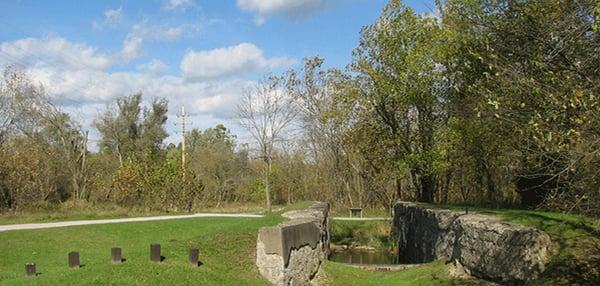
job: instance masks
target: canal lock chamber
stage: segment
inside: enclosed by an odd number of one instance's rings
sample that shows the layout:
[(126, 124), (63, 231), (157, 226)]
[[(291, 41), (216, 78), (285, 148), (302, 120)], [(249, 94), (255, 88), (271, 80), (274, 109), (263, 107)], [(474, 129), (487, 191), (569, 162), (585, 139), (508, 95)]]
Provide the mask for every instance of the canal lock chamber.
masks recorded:
[(331, 222), (331, 250), (328, 260), (335, 262), (356, 265), (397, 265), (401, 263), (398, 254), (398, 244), (392, 233), (391, 221), (387, 220), (367, 221), (357, 221), (335, 220)]

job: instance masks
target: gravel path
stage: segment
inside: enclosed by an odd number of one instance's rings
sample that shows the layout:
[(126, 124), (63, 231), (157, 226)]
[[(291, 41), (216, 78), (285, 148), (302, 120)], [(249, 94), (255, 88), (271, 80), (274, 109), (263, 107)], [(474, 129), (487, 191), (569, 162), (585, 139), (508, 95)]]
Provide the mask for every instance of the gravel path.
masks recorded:
[(156, 221), (165, 220), (182, 219), (193, 218), (214, 217), (237, 218), (260, 218), (264, 215), (242, 213), (196, 213), (198, 214), (186, 215), (160, 216), (112, 219), (88, 220), (66, 221), (61, 222), (41, 223), (18, 224), (6, 225), (0, 225), (0, 232), (15, 230), (24, 230), (39, 229), (63, 227), (86, 225), (122, 223), (133, 222)]

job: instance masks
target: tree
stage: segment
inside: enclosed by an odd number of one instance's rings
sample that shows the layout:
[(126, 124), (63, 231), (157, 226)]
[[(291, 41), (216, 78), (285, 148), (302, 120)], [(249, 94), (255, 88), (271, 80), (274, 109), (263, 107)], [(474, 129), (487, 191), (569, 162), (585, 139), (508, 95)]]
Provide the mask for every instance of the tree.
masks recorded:
[[(21, 141), (25, 145), (42, 152), (46, 156), (48, 167), (55, 173), (53, 178), (46, 178), (47, 186), (42, 188), (49, 190), (43, 200), (47, 200), (50, 195), (58, 193), (60, 197), (71, 197), (77, 199), (87, 198), (86, 188), (87, 172), (86, 166), (87, 144), (87, 133), (65, 113), (52, 103), (41, 86), (35, 86), (29, 79), (25, 73), (15, 70), (7, 69), (5, 73), (5, 80), (2, 90), (3, 106), (9, 119), (10, 125), (14, 127), (14, 140)], [(58, 174), (65, 175), (64, 182), (62, 178)], [(54, 165), (59, 163), (60, 167)]]
[(150, 108), (144, 108), (142, 114), (142, 93), (137, 93), (127, 96), (117, 98), (116, 103), (116, 108), (113, 106), (108, 106), (103, 114), (98, 117), (94, 124), (101, 134), (100, 149), (104, 152), (108, 152), (117, 157), (121, 167), (125, 158), (133, 158), (141, 160), (146, 152), (154, 154), (163, 147), (162, 142), (168, 135), (164, 127), (167, 120), (168, 104), (166, 100), (156, 99), (152, 102)]
[(460, 97), (456, 99), (455, 107), (469, 102), (482, 125), (493, 131), (484, 136), (483, 146), (489, 150), (502, 150), (505, 156), (514, 158), (510, 164), (504, 164), (508, 169), (524, 204), (534, 206), (543, 203), (570, 210), (585, 201), (591, 202), (596, 195), (588, 190), (597, 189), (598, 183), (597, 176), (589, 176), (592, 169), (597, 169), (599, 163), (596, 154), (600, 149), (598, 128), (598, 93), (600, 89), (599, 60), (596, 55), (600, 48), (598, 5), (596, 0), (564, 1), (557, 0), (539, 1), (478, 1), (455, 0), (447, 1), (442, 16), (446, 26), (454, 36), (453, 41), (458, 48), (454, 56), (457, 62), (454, 73)]
[(214, 202), (218, 208), (225, 202), (232, 201), (244, 182), (248, 172), (247, 158), (236, 151), (236, 146), (235, 137), (223, 124), (219, 124), (214, 127), (201, 131), (197, 129), (193, 129), (186, 136), (186, 142), (188, 142), (190, 159), (190, 169), (203, 184), (204, 198)]
[[(394, 160), (409, 166), (409, 170), (413, 183), (418, 191), (417, 196), (418, 201), (433, 202), (436, 186), (436, 162), (439, 158), (437, 140), (445, 119), (444, 99), (448, 87), (440, 49), (444, 44), (444, 31), (436, 20), (417, 15), (412, 9), (406, 7), (398, 0), (392, 0), (385, 8), (377, 22), (362, 29), (359, 47), (354, 52), (355, 58), (352, 69), (360, 74), (358, 78), (362, 91), (362, 103), (365, 107), (366, 111), (373, 115), (386, 132), (387, 140), (393, 141)], [(397, 173), (397, 180), (401, 178), (402, 174)]]
[(250, 87), (246, 90), (237, 109), (237, 114), (239, 119), (240, 125), (246, 129), (251, 135), (258, 147), (258, 155), (265, 164), (263, 175), (263, 180), (265, 187), (266, 207), (269, 212), (271, 211), (270, 180), (274, 150), (276, 144), (284, 140), (285, 134), (288, 130), (296, 116), (296, 112), (292, 109), (292, 99), (287, 92), (287, 83), (284, 78), (272, 76), (263, 82)]

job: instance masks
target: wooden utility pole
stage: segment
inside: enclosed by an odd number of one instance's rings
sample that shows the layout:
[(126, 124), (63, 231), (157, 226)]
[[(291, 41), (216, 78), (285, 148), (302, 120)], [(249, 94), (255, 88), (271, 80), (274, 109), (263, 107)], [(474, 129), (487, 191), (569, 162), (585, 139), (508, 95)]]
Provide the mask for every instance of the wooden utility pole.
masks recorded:
[(88, 150), (87, 148), (89, 132), (86, 129), (83, 145), (81, 165), (81, 180), (80, 199), (84, 198), (86, 195), (86, 187), (87, 175), (86, 177), (87, 170), (86, 159)]
[(183, 106), (182, 106), (181, 110), (181, 114), (177, 117), (181, 117), (181, 134), (182, 138), (181, 146), (182, 164), (183, 178), (185, 181), (185, 176), (186, 170), (185, 166), (186, 166), (185, 142), (186, 128), (186, 121), (187, 115)]

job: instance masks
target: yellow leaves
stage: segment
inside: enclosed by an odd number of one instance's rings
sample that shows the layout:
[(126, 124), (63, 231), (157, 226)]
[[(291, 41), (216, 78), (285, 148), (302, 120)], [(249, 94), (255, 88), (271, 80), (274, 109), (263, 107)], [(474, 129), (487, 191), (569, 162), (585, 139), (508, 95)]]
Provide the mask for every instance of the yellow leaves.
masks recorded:
[(489, 98), (487, 104), (492, 105), (496, 111), (497, 109), (498, 111), (500, 103), (498, 101), (490, 99)]

